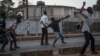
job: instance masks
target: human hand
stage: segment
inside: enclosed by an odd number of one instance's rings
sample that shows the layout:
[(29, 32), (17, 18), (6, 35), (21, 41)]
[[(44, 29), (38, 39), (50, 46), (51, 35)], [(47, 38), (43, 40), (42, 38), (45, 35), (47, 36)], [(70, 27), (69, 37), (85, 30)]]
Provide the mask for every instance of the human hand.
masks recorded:
[(86, 4), (85, 0), (83, 3), (84, 7)]

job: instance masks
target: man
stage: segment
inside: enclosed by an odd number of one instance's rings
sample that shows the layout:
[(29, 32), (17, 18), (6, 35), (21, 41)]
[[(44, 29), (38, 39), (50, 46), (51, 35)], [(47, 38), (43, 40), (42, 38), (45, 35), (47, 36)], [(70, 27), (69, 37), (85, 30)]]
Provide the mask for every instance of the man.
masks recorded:
[(48, 29), (47, 31), (48, 21), (47, 13), (48, 12), (44, 11), (44, 15), (42, 16), (40, 21), (42, 30), (42, 36), (41, 41), (41, 45), (44, 45), (44, 41), (43, 41), (45, 37), (45, 44), (48, 45), (49, 45), (48, 40)]
[(93, 14), (93, 9), (90, 7), (87, 8), (87, 10), (88, 14), (83, 13), (84, 6), (86, 5), (86, 2), (83, 2), (83, 5), (80, 11), (80, 13), (84, 18), (85, 19), (83, 24), (82, 31), (84, 33), (85, 39), (85, 43), (83, 47), (82, 48), (81, 53), (80, 51), (80, 56), (87, 56), (85, 55), (84, 54), (86, 50), (86, 49), (90, 43), (91, 41), (91, 48), (92, 54), (96, 54), (99, 53), (95, 51), (95, 40), (91, 33), (90, 28), (93, 22), (93, 16), (92, 18)]
[(0, 38), (1, 38), (3, 43), (2, 44), (1, 51), (6, 51), (4, 49), (7, 44), (8, 44), (8, 39), (6, 33), (7, 29), (6, 31), (6, 13), (4, 11), (1, 15), (0, 24), (0, 36), (1, 34)]
[[(9, 33), (11, 37), (12, 41), (11, 39), (10, 46), (10, 50), (16, 50), (16, 48), (21, 48), (17, 46), (16, 41), (17, 43), (16, 36), (16, 32), (15, 31), (18, 25), (21, 21), (20, 22), (20, 18), (18, 18), (16, 20), (16, 22), (12, 23), (8, 29), (10, 32)], [(12, 46), (14, 43), (14, 49)], [(21, 15), (17, 16), (19, 17)]]
[(54, 20), (56, 19), (53, 17), (51, 19), (52, 23), (48, 25), (49, 28), (50, 26), (53, 30), (56, 37), (56, 39), (54, 41), (52, 46), (53, 46), (54, 48), (55, 44), (59, 38), (61, 38), (62, 43), (67, 43), (65, 42), (64, 42), (64, 38), (62, 34), (60, 32), (59, 22), (60, 22), (65, 19), (71, 16), (69, 16), (69, 15), (65, 17), (58, 20)]

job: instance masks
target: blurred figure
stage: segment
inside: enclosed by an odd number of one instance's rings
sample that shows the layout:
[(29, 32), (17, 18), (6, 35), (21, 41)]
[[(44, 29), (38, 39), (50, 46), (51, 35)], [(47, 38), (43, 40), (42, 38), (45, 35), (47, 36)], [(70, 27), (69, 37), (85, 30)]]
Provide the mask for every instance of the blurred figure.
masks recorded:
[(63, 20), (71, 16), (69, 15), (67, 16), (65, 16), (65, 17), (58, 20), (54, 20), (56, 19), (53, 17), (51, 19), (52, 23), (49, 24), (48, 27), (51, 27), (53, 30), (56, 37), (54, 41), (52, 46), (55, 46), (55, 44), (59, 38), (61, 38), (62, 43), (67, 43), (65, 42), (64, 42), (64, 38), (62, 34), (61, 35), (60, 30), (59, 23)]
[(7, 15), (6, 17), (6, 12), (2, 12), (4, 13), (1, 13), (0, 24), (0, 38), (2, 41), (2, 46), (0, 51), (6, 51), (4, 49), (5, 47), (8, 43), (8, 39), (6, 33), (7, 32), (6, 27), (6, 21)]
[(88, 14), (83, 13), (84, 6), (86, 5), (86, 2), (83, 2), (83, 5), (80, 11), (80, 13), (84, 18), (85, 20), (83, 24), (82, 31), (84, 33), (85, 39), (85, 44), (84, 44), (80, 53), (80, 56), (87, 56), (85, 55), (84, 54), (86, 50), (86, 49), (90, 43), (91, 41), (91, 50), (92, 54), (96, 54), (99, 53), (95, 51), (95, 40), (91, 33), (90, 29), (93, 22), (93, 9), (90, 7), (87, 8), (87, 10)]
[(45, 40), (45, 44), (48, 45), (49, 45), (48, 40), (48, 29), (47, 31), (48, 21), (47, 13), (48, 12), (44, 11), (44, 15), (42, 16), (40, 21), (42, 30), (42, 36), (41, 41), (41, 45), (44, 45), (44, 38)]
[[(17, 46), (16, 41), (17, 43), (16, 36), (16, 32), (15, 31), (19, 23), (21, 23), (21, 16), (22, 15), (18, 14), (16, 21), (9, 26), (8, 28), (11, 39), (10, 46), (10, 50), (16, 50), (16, 48), (20, 48), (21, 47)], [(13, 49), (13, 45), (14, 43), (14, 47)]]

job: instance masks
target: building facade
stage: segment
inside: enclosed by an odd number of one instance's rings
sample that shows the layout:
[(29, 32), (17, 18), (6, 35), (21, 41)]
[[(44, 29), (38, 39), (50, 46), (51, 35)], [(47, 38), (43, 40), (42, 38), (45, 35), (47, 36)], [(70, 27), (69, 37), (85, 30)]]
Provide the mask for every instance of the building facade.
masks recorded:
[[(28, 13), (29, 17), (28, 15), (29, 22), (29, 26), (27, 26), (27, 21), (26, 23), (27, 19), (26, 21), (27, 18), (26, 15), (27, 17), (26, 8), (25, 6), (17, 8), (15, 8), (14, 12), (15, 14), (20, 11), (20, 13), (21, 11), (23, 15), (23, 19), (22, 23), (21, 23), (19, 28), (18, 29), (20, 30), (17, 30), (18, 35), (19, 34), (23, 34), (27, 33), (27, 29), (30, 33), (30, 34), (34, 34), (39, 35), (37, 34), (41, 33), (41, 30), (39, 21), (42, 15), (43, 15), (43, 11), (46, 10), (48, 15), (49, 19), (52, 17), (56, 17), (54, 18), (58, 19), (67, 15), (71, 15), (71, 17), (62, 21), (60, 24), (60, 29), (62, 33), (65, 31), (70, 32), (68, 31), (73, 31), (76, 29), (74, 28), (77, 23), (83, 20), (82, 19), (82, 18), (79, 13), (80, 9), (78, 9), (74, 7), (67, 6), (53, 5), (47, 5), (43, 7), (42, 8), (35, 5), (29, 5), (28, 8)], [(100, 15), (99, 17), (100, 11), (94, 11), (94, 15), (92, 16), (94, 16), (94, 20), (97, 22), (100, 22)], [(52, 29), (48, 29), (49, 31), (49, 33), (53, 33)], [(85, 9), (84, 12), (86, 11)], [(74, 22), (76, 23), (73, 23)], [(24, 27), (21, 27), (22, 26)]]

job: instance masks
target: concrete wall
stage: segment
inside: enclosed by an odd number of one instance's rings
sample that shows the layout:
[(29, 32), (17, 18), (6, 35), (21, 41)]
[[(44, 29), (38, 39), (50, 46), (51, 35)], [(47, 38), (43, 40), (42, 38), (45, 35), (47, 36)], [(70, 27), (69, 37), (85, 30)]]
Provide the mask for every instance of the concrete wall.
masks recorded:
[[(29, 25), (28, 25), (26, 20), (22, 20), (22, 21), (18, 26), (16, 30), (16, 33), (19, 34), (27, 34), (27, 30), (28, 30), (30, 34), (37, 34), (41, 33), (41, 29), (39, 21), (35, 21), (31, 20), (29, 21)], [(8, 28), (11, 24), (13, 21), (14, 23), (14, 20), (7, 20), (6, 23), (7, 26), (5, 27)], [(53, 30), (50, 28), (48, 28), (48, 32), (51, 33), (53, 33)], [(63, 27), (62, 26), (62, 24), (60, 22), (60, 27)], [(50, 22), (49, 21), (49, 23), (50, 23)], [(61, 29), (62, 29), (62, 28), (61, 28)]]
[[(27, 29), (29, 32), (29, 34), (36, 34), (37, 35), (41, 33), (41, 29), (39, 21), (30, 20), (29, 23), (29, 25), (28, 25), (26, 20), (21, 20), (23, 21), (19, 24), (17, 30), (16, 28), (16, 33), (19, 34), (27, 34)], [(76, 19), (76, 21), (70, 21), (70, 19), (74, 19), (75, 18), (71, 18), (67, 19), (59, 23), (60, 29), (61, 32), (64, 33), (77, 33), (81, 32), (81, 30), (77, 30), (76, 28), (76, 24), (79, 24), (80, 22), (79, 20), (78, 23)], [(95, 20), (95, 21), (92, 28), (94, 32), (100, 32), (100, 27), (97, 26), (100, 26), (100, 20)], [(13, 22), (15, 21), (13, 20), (7, 20), (6, 23), (7, 24), (6, 28), (10, 26), (9, 25)], [(50, 28), (48, 28), (48, 31), (49, 33), (53, 33), (53, 30)], [(50, 24), (50, 21), (49, 22)]]

